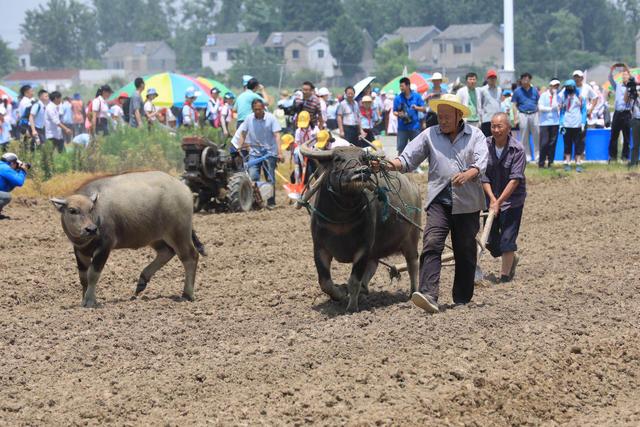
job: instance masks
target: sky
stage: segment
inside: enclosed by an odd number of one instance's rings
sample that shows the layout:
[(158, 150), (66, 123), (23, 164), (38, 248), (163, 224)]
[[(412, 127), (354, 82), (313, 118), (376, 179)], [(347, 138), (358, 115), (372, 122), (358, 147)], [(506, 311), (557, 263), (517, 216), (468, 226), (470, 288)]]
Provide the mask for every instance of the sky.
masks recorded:
[[(0, 0), (0, 10), (4, 16), (3, 19), (2, 29), (0, 31), (0, 36), (9, 43), (11, 48), (17, 48), (22, 38), (20, 32), (20, 26), (23, 21), (26, 10), (34, 8), (41, 4), (43, 5), (47, 3), (47, 0)], [(89, 0), (80, 0), (84, 3), (89, 4)]]

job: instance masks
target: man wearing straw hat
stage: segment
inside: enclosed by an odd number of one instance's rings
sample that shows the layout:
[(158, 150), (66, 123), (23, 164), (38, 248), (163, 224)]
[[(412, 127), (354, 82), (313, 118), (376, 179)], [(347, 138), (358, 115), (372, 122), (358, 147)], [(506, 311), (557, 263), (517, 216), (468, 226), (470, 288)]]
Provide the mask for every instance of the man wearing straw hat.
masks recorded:
[(474, 289), (474, 276), (477, 260), (475, 237), (479, 229), (479, 212), (487, 207), (480, 177), (485, 171), (488, 159), (488, 150), (484, 135), (480, 129), (470, 125), (462, 119), (470, 114), (469, 108), (462, 104), (457, 95), (443, 94), (440, 98), (429, 101), (429, 107), (437, 113), (439, 125), (428, 128), (411, 141), (399, 157), (385, 164), (383, 168), (405, 172), (415, 170), (425, 159), (429, 160), (428, 190), (426, 203), (427, 219), (420, 262), (419, 291), (414, 293), (411, 299), (414, 304), (429, 313), (436, 313), (440, 310), (438, 304), (441, 258), (447, 236), (451, 231), (455, 265), (455, 272), (453, 288), (453, 303), (465, 304), (471, 301)]

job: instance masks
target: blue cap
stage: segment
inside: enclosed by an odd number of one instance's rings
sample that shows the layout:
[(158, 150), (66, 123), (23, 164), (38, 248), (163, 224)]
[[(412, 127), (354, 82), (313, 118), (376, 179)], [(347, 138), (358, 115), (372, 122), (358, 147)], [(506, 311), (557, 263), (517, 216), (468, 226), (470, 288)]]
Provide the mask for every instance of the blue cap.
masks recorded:
[(373, 87), (373, 92), (375, 92), (377, 94), (381, 93), (380, 92), (380, 88), (378, 87), (374, 88)]
[(567, 87), (568, 86), (576, 87), (576, 84), (574, 80), (573, 79), (569, 79), (564, 82), (563, 86)]
[(234, 97), (234, 95), (230, 92), (226, 92), (224, 96), (224, 98), (229, 99), (233, 99)]
[(149, 88), (147, 91), (147, 96), (151, 95), (155, 95), (157, 96), (158, 94), (155, 88)]
[(249, 75), (243, 75), (242, 78), (243, 86), (245, 86), (249, 83), (247, 82), (253, 78), (253, 76)]
[(510, 90), (505, 90), (501, 93), (506, 96), (508, 95), (512, 95), (512, 91)]
[(191, 87), (187, 89), (185, 93), (185, 98), (196, 98), (198, 95), (194, 88)]
[(74, 93), (73, 98), (75, 100), (80, 100), (81, 98), (80, 94), (78, 93)]

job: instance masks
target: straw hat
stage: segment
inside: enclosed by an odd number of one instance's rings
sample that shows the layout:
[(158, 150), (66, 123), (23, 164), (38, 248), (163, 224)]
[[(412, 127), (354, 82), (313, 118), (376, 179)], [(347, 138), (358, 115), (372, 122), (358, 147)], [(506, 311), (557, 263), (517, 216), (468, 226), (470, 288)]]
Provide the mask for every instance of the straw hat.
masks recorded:
[(365, 95), (364, 97), (363, 95), (361, 102), (372, 102), (373, 100), (371, 96), (367, 95)]
[(445, 77), (443, 77), (441, 73), (437, 72), (436, 72), (428, 79), (426, 80), (432, 81), (437, 80), (441, 80), (442, 83), (447, 83), (448, 81), (449, 80)]
[(469, 116), (470, 112), (469, 108), (461, 103), (460, 99), (458, 95), (452, 94), (443, 94), (440, 98), (431, 100), (429, 102), (429, 106), (432, 111), (436, 111), (440, 105), (447, 105), (452, 107), (462, 112), (464, 117)]

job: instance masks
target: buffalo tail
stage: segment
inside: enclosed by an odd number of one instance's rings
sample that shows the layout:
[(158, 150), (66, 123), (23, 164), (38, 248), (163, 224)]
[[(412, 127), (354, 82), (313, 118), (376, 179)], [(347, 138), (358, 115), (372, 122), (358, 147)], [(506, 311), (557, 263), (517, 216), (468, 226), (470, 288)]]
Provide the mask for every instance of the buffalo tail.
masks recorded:
[(206, 250), (203, 244), (199, 239), (196, 234), (195, 230), (192, 230), (192, 240), (195, 247), (198, 252), (203, 256), (207, 256)]

